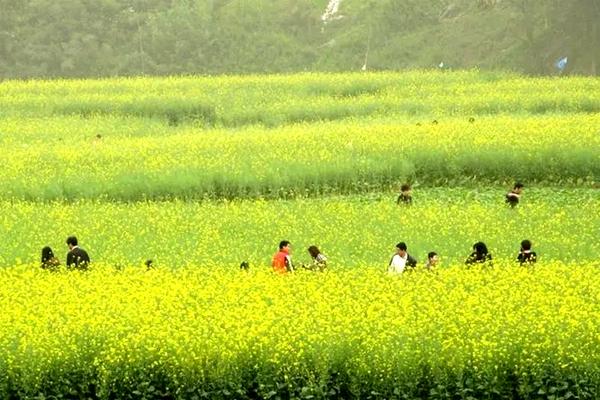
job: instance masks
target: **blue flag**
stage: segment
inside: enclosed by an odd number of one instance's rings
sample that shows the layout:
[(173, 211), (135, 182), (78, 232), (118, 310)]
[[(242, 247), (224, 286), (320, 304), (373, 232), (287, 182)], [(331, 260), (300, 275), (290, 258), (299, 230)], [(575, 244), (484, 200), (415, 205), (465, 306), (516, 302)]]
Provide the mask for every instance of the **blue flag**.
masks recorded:
[(560, 59), (555, 63), (556, 68), (561, 72), (566, 68), (568, 61), (568, 57), (564, 57)]

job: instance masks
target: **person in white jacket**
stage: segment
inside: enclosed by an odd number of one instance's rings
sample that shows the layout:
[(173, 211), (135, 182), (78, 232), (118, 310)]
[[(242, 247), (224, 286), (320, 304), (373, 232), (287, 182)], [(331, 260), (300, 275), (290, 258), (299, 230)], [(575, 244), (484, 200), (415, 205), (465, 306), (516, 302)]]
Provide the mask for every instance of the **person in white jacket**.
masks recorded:
[(407, 245), (403, 242), (401, 242), (396, 245), (396, 252), (389, 263), (388, 270), (389, 273), (402, 273), (407, 268), (415, 268), (417, 264), (417, 260), (413, 257), (407, 252)]

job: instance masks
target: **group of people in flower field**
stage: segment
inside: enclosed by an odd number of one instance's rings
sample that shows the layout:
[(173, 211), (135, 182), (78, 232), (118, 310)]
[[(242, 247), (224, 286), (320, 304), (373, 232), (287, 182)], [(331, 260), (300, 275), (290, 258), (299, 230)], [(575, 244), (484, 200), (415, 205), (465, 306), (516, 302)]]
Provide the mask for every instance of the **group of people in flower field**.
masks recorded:
[[(505, 203), (513, 208), (519, 204), (520, 198), (524, 188), (523, 184), (519, 182), (516, 182), (513, 187), (513, 189), (508, 192), (505, 197)], [(403, 184), (401, 186), (399, 195), (396, 202), (399, 205), (412, 205), (413, 198), (412, 197), (412, 187), (408, 184)]]
[[(274, 255), (272, 259), (272, 268), (275, 273), (286, 273), (293, 272), (299, 268), (307, 269), (315, 271), (324, 271), (327, 267), (327, 257), (314, 245), (309, 247), (308, 251), (312, 258), (312, 263), (297, 266), (293, 264), (291, 256), (292, 246), (288, 240), (282, 240), (279, 245), (279, 249)], [(388, 272), (394, 274), (400, 274), (407, 270), (415, 269), (419, 263), (413, 256), (408, 253), (406, 243), (401, 242), (396, 245), (396, 252), (392, 257), (388, 265)], [(466, 259), (465, 264), (469, 266), (478, 264), (485, 265), (491, 265), (492, 260), (492, 256), (489, 252), (485, 243), (478, 242), (473, 245), (473, 251)], [(532, 249), (532, 244), (530, 240), (523, 240), (516, 260), (522, 265), (535, 263), (537, 260), (537, 255)], [(425, 264), (425, 269), (430, 270), (434, 269), (439, 261), (439, 257), (436, 252), (432, 251), (427, 254), (427, 260)], [(248, 263), (244, 262), (241, 267), (246, 270), (249, 267)]]
[[(408, 253), (406, 243), (401, 242), (396, 245), (396, 251), (388, 265), (388, 273), (399, 273), (416, 268), (418, 263), (416, 259)], [(272, 267), (274, 272), (279, 273), (293, 272), (296, 268), (293, 264), (291, 258), (291, 242), (284, 240), (279, 243), (279, 249), (272, 259)], [(484, 264), (491, 265), (492, 256), (484, 242), (478, 242), (473, 245), (473, 252), (466, 258), (465, 265)], [(299, 267), (322, 272), (327, 268), (327, 257), (313, 244), (308, 250), (313, 262), (307, 265), (303, 264)], [(522, 240), (517, 260), (521, 265), (536, 263), (537, 255), (532, 249), (532, 244), (530, 240)], [(505, 197), (506, 204), (513, 208), (518, 205), (524, 187), (522, 183), (517, 182)], [(403, 183), (397, 201), (397, 205), (412, 205), (412, 190), (410, 185)], [(428, 253), (425, 268), (431, 270), (439, 263), (439, 256), (434, 250)], [(248, 262), (243, 262), (242, 268), (248, 268)]]
[[(66, 265), (68, 269), (87, 270), (90, 262), (90, 258), (87, 252), (83, 248), (79, 247), (78, 240), (76, 236), (71, 236), (66, 239), (66, 244), (69, 250), (66, 256)], [(51, 247), (47, 246), (42, 249), (41, 260), (41, 269), (54, 270), (60, 267), (60, 262), (54, 253)]]
[[(327, 269), (327, 258), (315, 244), (307, 248), (312, 261), (308, 264), (293, 265), (291, 258), (291, 243), (285, 239), (279, 243), (279, 249), (272, 258), (272, 267), (274, 272), (279, 273), (293, 272), (297, 267), (315, 271), (323, 271)], [(87, 270), (90, 263), (90, 258), (87, 252), (79, 246), (77, 237), (71, 235), (66, 241), (69, 250), (66, 256), (66, 269)], [(418, 261), (408, 253), (406, 243), (401, 242), (396, 245), (396, 251), (388, 265), (388, 272), (393, 273), (401, 273), (408, 269), (415, 269)], [(468, 265), (477, 264), (489, 264), (492, 260), (492, 256), (489, 252), (485, 243), (479, 241), (473, 245), (473, 251), (464, 262)], [(532, 243), (528, 240), (523, 240), (517, 259), (521, 264), (530, 264), (537, 262), (537, 255), (532, 249)], [(42, 248), (41, 263), (41, 269), (56, 270), (61, 265), (50, 246)], [(516, 183), (511, 191), (506, 194), (505, 202), (513, 208), (518, 204), (524, 186), (520, 183)], [(403, 184), (396, 204), (412, 205), (412, 191), (410, 185)], [(433, 269), (439, 261), (439, 255), (434, 251), (428, 253), (425, 269)], [(249, 269), (249, 263), (245, 261), (240, 264), (240, 269)], [(153, 267), (152, 260), (148, 260), (144, 263), (149, 270)]]

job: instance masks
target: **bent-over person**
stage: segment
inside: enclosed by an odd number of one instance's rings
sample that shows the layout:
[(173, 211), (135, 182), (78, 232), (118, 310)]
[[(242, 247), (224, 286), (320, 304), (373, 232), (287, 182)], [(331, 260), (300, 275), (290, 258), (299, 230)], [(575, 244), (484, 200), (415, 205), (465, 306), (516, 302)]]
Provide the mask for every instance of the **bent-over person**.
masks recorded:
[(41, 258), (41, 267), (42, 269), (54, 271), (57, 270), (60, 265), (60, 261), (55, 256), (51, 247), (47, 246), (42, 249)]

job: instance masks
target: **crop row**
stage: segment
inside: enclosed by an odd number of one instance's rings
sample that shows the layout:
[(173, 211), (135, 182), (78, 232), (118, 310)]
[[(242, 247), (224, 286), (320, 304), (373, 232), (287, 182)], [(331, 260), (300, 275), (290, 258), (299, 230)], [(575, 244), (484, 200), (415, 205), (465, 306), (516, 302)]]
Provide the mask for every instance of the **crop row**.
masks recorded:
[(3, 164), (0, 170), (1, 199), (68, 200), (102, 197), (106, 199), (127, 200), (185, 198), (277, 198), (336, 193), (358, 193), (396, 188), (405, 181), (427, 185), (451, 185), (506, 184), (521, 180), (528, 184), (536, 182), (553, 185), (596, 185), (600, 176), (600, 118), (598, 114), (522, 118), (513, 116), (487, 117), (470, 122), (465, 117), (419, 123), (405, 121), (365, 120), (287, 126), (279, 129), (249, 128), (241, 130), (220, 130), (202, 131), (191, 127), (167, 128), (148, 120), (110, 118), (89, 120), (71, 117), (27, 120), (8, 118), (0, 121), (4, 151)]
[(0, 267), (20, 263), (38, 263), (42, 246), (50, 245), (63, 263), (66, 250), (65, 237), (76, 234), (94, 262), (120, 266), (141, 266), (148, 257), (164, 268), (222, 265), (236, 270), (243, 259), (249, 261), (253, 269), (267, 269), (280, 240), (286, 239), (292, 242), (295, 260), (308, 263), (307, 247), (315, 243), (328, 256), (333, 269), (365, 265), (384, 270), (398, 241), (407, 241), (410, 253), (423, 263), (427, 252), (436, 251), (442, 256), (442, 265), (462, 264), (475, 242), (482, 240), (488, 245), (495, 259), (510, 261), (515, 260), (521, 239), (531, 239), (542, 264), (551, 260), (574, 261), (595, 261), (600, 253), (600, 243), (597, 238), (600, 227), (600, 199), (597, 189), (552, 189), (526, 188), (520, 205), (515, 209), (506, 208), (503, 190), (423, 189), (415, 187), (413, 207), (396, 206), (394, 193), (334, 198), (266, 201), (224, 201), (186, 202), (180, 201), (124, 203), (96, 201), (80, 201), (71, 204), (57, 203), (0, 202)]
[(600, 111), (600, 83), (595, 78), (528, 78), (502, 73), (484, 73), (476, 71), (445, 73), (425, 71), (400, 73), (334, 74), (308, 74), (269, 76), (227, 77), (149, 78), (67, 81), (13, 81), (0, 84), (0, 115), (38, 116), (43, 115), (79, 115), (85, 117), (112, 115), (159, 119), (170, 125), (193, 123), (209, 126), (235, 127), (258, 124), (269, 126), (278, 126), (295, 123), (381, 115), (410, 116), (422, 115), (438, 117), (457, 115), (578, 113), (594, 113)]
[(100, 268), (88, 273), (54, 273), (13, 268), (0, 270), (0, 397), (7, 398), (67, 396), (71, 398), (403, 398), (524, 398), (597, 398), (600, 388), (600, 332), (597, 322), (600, 317), (600, 281), (594, 264), (554, 264), (535, 269), (505, 266), (494, 270), (466, 270), (455, 268), (434, 273), (415, 273), (393, 276), (369, 269), (276, 276), (269, 273), (194, 269), (141, 271)]

